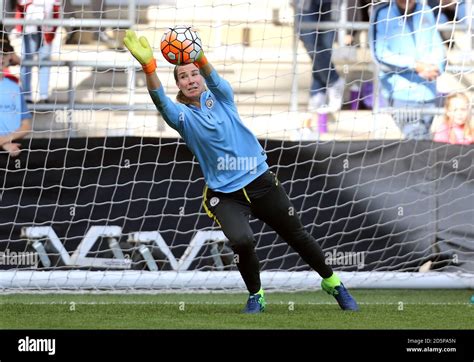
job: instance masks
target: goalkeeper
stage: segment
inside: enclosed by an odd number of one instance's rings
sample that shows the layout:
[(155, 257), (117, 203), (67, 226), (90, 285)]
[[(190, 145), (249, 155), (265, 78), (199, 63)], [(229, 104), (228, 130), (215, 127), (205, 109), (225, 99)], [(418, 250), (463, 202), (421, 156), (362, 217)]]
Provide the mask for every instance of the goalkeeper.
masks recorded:
[(199, 162), (207, 184), (204, 190), (203, 205), (208, 215), (219, 224), (227, 238), (234, 253), (237, 266), (250, 294), (244, 312), (249, 313), (259, 313), (265, 310), (265, 300), (260, 278), (259, 262), (255, 249), (255, 239), (249, 223), (249, 216), (253, 215), (273, 228), (322, 278), (321, 288), (335, 297), (342, 310), (358, 310), (357, 304), (330, 266), (326, 264), (322, 250), (314, 238), (306, 231), (297, 215), (292, 212), (293, 207), (284, 189), (267, 164), (265, 152), (253, 134), (241, 121), (233, 97), (233, 92), (228, 82), (221, 78), (201, 52), (194, 63), (177, 65), (174, 69), (174, 77), (179, 91), (176, 104), (166, 95), (164, 89), (156, 73), (156, 64), (151, 47), (145, 37), (137, 38), (135, 32), (128, 30), (124, 39), (124, 44), (138, 61), (142, 64), (151, 98), (168, 125), (178, 132)]

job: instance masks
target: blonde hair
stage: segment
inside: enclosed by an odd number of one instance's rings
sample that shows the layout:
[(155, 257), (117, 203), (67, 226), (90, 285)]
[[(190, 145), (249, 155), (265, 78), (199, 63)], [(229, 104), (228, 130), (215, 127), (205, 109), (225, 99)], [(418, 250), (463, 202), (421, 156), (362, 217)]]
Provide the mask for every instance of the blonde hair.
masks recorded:
[[(456, 137), (453, 131), (453, 126), (452, 121), (448, 116), (448, 112), (450, 112), (450, 107), (453, 99), (461, 99), (465, 101), (468, 107), (470, 113), (471, 107), (470, 98), (465, 93), (459, 92), (449, 94), (446, 98), (445, 103), (445, 110), (443, 118), (443, 123), (449, 127), (449, 139), (452, 143), (456, 143)], [(465, 138), (469, 137), (474, 140), (474, 134), (471, 123), (471, 118), (470, 116), (464, 126), (464, 136)]]

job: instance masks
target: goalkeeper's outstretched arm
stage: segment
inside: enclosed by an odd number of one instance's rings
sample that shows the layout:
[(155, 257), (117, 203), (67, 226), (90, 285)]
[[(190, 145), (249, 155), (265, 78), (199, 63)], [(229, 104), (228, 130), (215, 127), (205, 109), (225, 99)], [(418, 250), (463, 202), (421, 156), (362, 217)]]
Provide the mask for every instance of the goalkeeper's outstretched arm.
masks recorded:
[[(186, 86), (180, 88), (177, 98), (179, 104), (174, 103), (165, 93), (156, 71), (157, 66), (152, 49), (147, 39), (143, 36), (138, 38), (135, 32), (131, 30), (127, 30), (124, 40), (125, 45), (141, 65), (146, 76), (147, 88), (154, 103), (166, 122), (183, 136), (183, 122), (179, 121), (182, 119), (183, 105), (188, 104), (194, 104), (199, 107), (200, 105), (200, 95), (191, 94), (186, 90)], [(229, 84), (218, 76), (213, 67), (208, 61), (202, 49), (197, 58), (194, 59), (193, 65), (198, 68), (200, 73), (206, 81), (208, 86), (214, 93), (216, 97), (225, 101), (233, 103), (233, 92)], [(178, 73), (181, 71), (175, 69), (175, 77), (178, 87), (180, 82)], [(179, 64), (183, 67), (188, 67), (185, 72), (193, 72), (189, 67), (190, 64)], [(204, 91), (206, 87), (198, 87), (200, 92)]]
[(182, 135), (182, 122), (180, 122), (180, 116), (181, 110), (164, 92), (164, 90), (156, 72), (157, 65), (153, 53), (153, 51), (147, 39), (143, 36), (139, 38), (136, 36), (135, 32), (131, 30), (127, 30), (124, 40), (125, 45), (141, 65), (146, 76), (147, 88), (154, 103), (168, 125), (176, 130)]
[[(127, 30), (124, 40), (124, 44), (141, 65), (146, 75), (147, 86), (150, 91), (161, 87), (161, 83), (156, 73), (156, 60), (153, 55), (153, 51), (146, 37), (142, 37), (138, 38), (136, 34), (133, 30)], [(199, 69), (201, 73), (204, 77), (208, 77), (214, 69), (205, 56), (202, 50), (194, 63)]]

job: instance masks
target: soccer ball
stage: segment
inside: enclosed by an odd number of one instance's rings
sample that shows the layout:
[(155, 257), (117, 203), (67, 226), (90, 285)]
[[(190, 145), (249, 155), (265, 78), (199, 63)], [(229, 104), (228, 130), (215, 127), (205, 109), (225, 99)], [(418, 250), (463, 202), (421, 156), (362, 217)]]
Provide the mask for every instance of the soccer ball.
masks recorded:
[(176, 65), (193, 63), (201, 52), (202, 47), (200, 38), (197, 32), (192, 30), (190, 26), (176, 26), (165, 32), (161, 40), (161, 51), (165, 59), (172, 64)]

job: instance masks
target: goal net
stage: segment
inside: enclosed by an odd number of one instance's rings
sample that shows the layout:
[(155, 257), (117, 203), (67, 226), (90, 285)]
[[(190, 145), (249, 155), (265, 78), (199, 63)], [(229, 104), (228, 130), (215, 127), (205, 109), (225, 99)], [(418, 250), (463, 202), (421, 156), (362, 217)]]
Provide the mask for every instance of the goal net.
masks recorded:
[[(158, 61), (158, 74), (168, 95), (174, 99), (177, 89), (171, 70), (159, 52), (161, 36), (169, 25), (189, 24), (199, 31), (208, 59), (232, 86), (242, 120), (257, 136), (269, 157), (267, 161), (289, 195), (306, 228), (322, 246), (327, 263), (333, 266), (348, 287), (389, 288), (474, 288), (474, 192), (473, 165), (474, 145), (407, 139), (396, 121), (403, 117), (417, 123), (425, 114), (434, 116), (431, 134), (443, 123), (441, 103), (417, 108), (393, 104), (383, 96), (383, 81), (388, 74), (404, 75), (404, 68), (388, 67), (376, 57), (374, 27), (384, 19), (374, 19), (374, 11), (384, 5), (366, 1), (339, 1), (310, 14), (319, 14), (315, 22), (301, 16), (305, 8), (285, 1), (179, 1), (115, 0), (98, 7), (83, 0), (72, 0), (59, 8), (58, 18), (30, 8), (30, 16), (16, 17), (9, 3), (1, 0), (3, 25), (22, 64), (5, 67), (0, 89), (3, 111), (12, 119), (26, 110), (8, 106), (12, 91), (3, 84), (20, 82), (33, 123), (29, 136), (19, 141), (22, 152), (16, 157), (4, 145), (0, 157), (0, 289), (11, 291), (212, 289), (241, 290), (244, 286), (226, 237), (201, 208), (205, 182), (197, 162), (177, 133), (165, 123), (150, 100), (141, 68), (123, 48), (124, 29), (132, 28), (149, 39)], [(399, 15), (395, 21), (404, 29), (412, 29), (416, 20), (434, 19), (425, 32), (439, 32), (445, 68), (437, 79), (438, 98), (460, 91), (472, 97), (473, 77), (471, 0), (458, 5), (429, 7), (424, 1), (414, 16)], [(274, 231), (254, 217), (251, 221), (265, 289), (318, 289), (320, 279)], [(58, 27), (44, 57), (26, 45), (31, 39), (27, 27), (46, 32)], [(316, 34), (311, 50), (300, 34)], [(315, 42), (324, 39), (333, 47), (320, 49)], [(412, 30), (410, 40), (421, 35)], [(49, 2), (38, 1), (39, 10)], [(390, 42), (400, 41), (395, 33)]]

